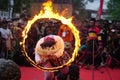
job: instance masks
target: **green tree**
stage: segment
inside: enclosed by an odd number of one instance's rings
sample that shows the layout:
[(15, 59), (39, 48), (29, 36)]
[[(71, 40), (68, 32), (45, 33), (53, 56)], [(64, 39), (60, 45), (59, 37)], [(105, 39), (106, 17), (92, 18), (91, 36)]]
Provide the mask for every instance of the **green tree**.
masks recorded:
[(72, 0), (73, 10), (73, 17), (74, 15), (77, 19), (81, 19), (86, 17), (86, 13), (84, 0)]
[(16, 13), (20, 13), (21, 12), (22, 2), (21, 1), (23, 0), (14, 0), (13, 12)]
[(24, 7), (27, 11), (30, 7), (30, 0), (14, 0), (14, 7), (13, 5), (14, 10), (13, 8), (14, 13), (21, 13), (21, 11)]
[(108, 18), (112, 20), (116, 20), (120, 19), (120, 0), (109, 0), (107, 7), (108, 7), (108, 14), (109, 14)]
[(9, 4), (9, 0), (0, 0), (0, 10), (3, 11), (8, 11)]

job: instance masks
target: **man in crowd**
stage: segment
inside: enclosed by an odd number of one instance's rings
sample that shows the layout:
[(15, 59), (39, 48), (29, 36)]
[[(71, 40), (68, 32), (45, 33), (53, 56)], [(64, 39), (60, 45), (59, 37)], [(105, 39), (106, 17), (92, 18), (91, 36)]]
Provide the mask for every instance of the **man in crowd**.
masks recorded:
[(10, 39), (13, 39), (12, 33), (10, 29), (9, 30), (7, 21), (3, 21), (2, 23), (2, 27), (0, 29), (2, 40), (2, 57), (4, 58), (8, 58), (8, 52), (10, 52), (12, 48), (12, 44), (11, 46), (12, 43), (12, 40)]
[(1, 57), (0, 62), (0, 80), (20, 80), (21, 76), (21, 72), (19, 66), (14, 62), (11, 60), (9, 60), (3, 59)]
[(101, 59), (99, 55), (102, 48), (102, 43), (101, 39), (102, 41), (100, 33), (100, 29), (96, 24), (95, 26), (96, 21), (93, 17), (90, 21), (90, 26), (88, 30), (88, 39), (86, 44), (87, 48), (86, 47), (87, 53), (85, 58), (85, 62), (88, 66), (87, 67), (88, 69), (89, 65), (94, 64), (92, 65), (96, 67), (96, 68), (100, 66), (101, 62)]
[(69, 53), (71, 57), (72, 53), (71, 55), (73, 48), (72, 44), (73, 46), (74, 39), (73, 35), (70, 29), (67, 25), (63, 24), (64, 25), (61, 25), (58, 31), (58, 36), (59, 34), (60, 38), (61, 36), (64, 41), (65, 45), (65, 49), (68, 53), (68, 55)]

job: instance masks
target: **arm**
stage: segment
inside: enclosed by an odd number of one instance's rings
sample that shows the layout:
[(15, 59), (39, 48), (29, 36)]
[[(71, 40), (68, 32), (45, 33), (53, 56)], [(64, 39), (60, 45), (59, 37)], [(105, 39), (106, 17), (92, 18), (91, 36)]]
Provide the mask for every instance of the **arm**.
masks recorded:
[(61, 49), (57, 51), (54, 55), (58, 58), (62, 56), (63, 54), (63, 49)]
[(35, 60), (37, 64), (40, 64), (41, 63), (41, 59), (39, 54), (37, 53), (35, 53)]
[(35, 53), (35, 60), (38, 65), (45, 66), (48, 60), (48, 56), (42, 56), (37, 53)]

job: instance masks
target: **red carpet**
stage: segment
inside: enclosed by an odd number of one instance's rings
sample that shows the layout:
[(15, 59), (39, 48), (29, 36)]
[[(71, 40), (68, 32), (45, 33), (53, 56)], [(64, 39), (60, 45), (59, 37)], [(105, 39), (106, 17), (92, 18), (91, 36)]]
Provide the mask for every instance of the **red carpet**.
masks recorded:
[[(92, 69), (88, 70), (83, 68), (80, 68), (80, 76), (81, 80), (120, 80), (120, 69), (113, 69), (107, 68), (103, 67), (105, 68), (100, 68), (99, 70), (95, 70), (94, 73), (94, 74), (93, 76)], [(20, 67), (22, 76), (21, 75), (21, 80), (44, 80), (43, 77), (44, 79), (44, 75), (43, 71), (37, 69), (33, 67)]]

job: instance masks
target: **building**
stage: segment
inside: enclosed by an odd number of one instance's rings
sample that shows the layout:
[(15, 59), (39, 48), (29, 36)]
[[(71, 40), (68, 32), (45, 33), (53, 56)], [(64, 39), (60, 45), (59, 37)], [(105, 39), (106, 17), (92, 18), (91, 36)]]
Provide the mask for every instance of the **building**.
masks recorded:
[[(98, 11), (96, 10), (87, 9), (87, 14), (88, 16), (86, 17), (90, 18), (93, 17), (91, 18), (96, 18), (97, 20), (98, 15)], [(108, 13), (107, 10), (103, 10), (101, 17), (101, 19), (106, 19), (108, 17)]]
[[(64, 10), (65, 10), (66, 8), (68, 13), (64, 16), (68, 17), (72, 16), (72, 8), (73, 10), (72, 5), (72, 0), (52, 0), (53, 2), (53, 8), (55, 12), (57, 10), (58, 13), (60, 13)], [(31, 5), (31, 17), (35, 16), (34, 15), (39, 13), (42, 8), (42, 4), (46, 1), (48, 0), (32, 0)]]
[(0, 11), (0, 18), (9, 18), (9, 12), (5, 11)]

